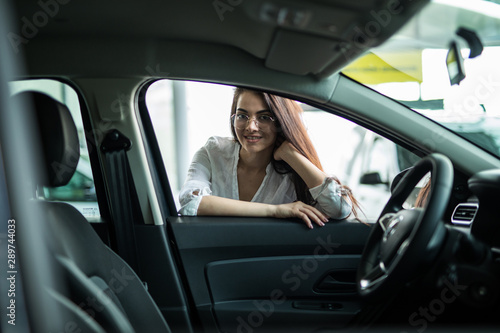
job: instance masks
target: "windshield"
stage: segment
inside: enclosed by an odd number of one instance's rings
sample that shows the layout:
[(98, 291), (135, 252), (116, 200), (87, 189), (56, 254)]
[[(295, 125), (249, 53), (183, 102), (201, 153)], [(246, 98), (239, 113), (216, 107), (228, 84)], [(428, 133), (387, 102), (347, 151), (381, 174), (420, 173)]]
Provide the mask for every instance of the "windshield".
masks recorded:
[[(404, 104), (415, 111), (437, 122), (495, 155), (500, 156), (500, 0), (491, 1), (475, 0), (436, 0), (429, 3), (422, 12), (404, 26), (399, 32), (384, 43), (343, 69), (344, 74), (373, 89)], [(484, 47), (481, 55), (475, 56), (475, 48), (470, 46), (466, 39), (455, 33), (461, 27), (476, 34)], [(454, 65), (461, 65), (465, 77), (458, 84), (454, 84), (461, 75), (457, 71), (458, 66), (446, 67), (452, 59), (452, 53), (448, 54), (452, 42), (463, 58), (463, 64), (458, 58)]]

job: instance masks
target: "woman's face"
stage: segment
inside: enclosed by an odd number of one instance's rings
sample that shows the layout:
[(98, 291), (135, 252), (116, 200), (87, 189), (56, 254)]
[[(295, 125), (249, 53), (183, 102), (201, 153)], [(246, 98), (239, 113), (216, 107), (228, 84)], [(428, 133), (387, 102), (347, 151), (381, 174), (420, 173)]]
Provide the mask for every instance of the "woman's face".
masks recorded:
[[(242, 147), (242, 149), (249, 153), (267, 153), (272, 156), (277, 136), (276, 126), (274, 122), (268, 122), (270, 116), (274, 119), (262, 96), (251, 92), (245, 91), (238, 98), (236, 109), (236, 113), (233, 117), (236, 135)], [(248, 116), (249, 120), (245, 122), (245, 116)]]

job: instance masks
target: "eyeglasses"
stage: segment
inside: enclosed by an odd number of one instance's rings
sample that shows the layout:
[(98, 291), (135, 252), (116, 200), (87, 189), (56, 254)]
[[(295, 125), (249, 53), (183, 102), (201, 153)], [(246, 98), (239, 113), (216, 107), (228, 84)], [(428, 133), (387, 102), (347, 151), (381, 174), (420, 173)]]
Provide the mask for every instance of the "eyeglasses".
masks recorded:
[(234, 127), (241, 130), (246, 128), (249, 120), (254, 120), (258, 128), (263, 130), (267, 129), (275, 122), (275, 118), (269, 115), (258, 115), (253, 118), (246, 114), (240, 113), (238, 114), (234, 114), (231, 116)]

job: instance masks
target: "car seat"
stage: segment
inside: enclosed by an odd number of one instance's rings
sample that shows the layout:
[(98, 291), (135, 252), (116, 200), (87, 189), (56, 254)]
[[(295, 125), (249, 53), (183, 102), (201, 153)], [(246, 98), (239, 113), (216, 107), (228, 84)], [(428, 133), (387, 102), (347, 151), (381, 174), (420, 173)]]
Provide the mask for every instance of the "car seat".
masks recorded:
[[(79, 211), (69, 204), (61, 202), (52, 202), (37, 198), (34, 203), (44, 215), (50, 239), (50, 250), (63, 276), (61, 280), (66, 286), (60, 290), (49, 290), (50, 294), (58, 303), (62, 309), (82, 332), (170, 332), (168, 325), (140, 279), (127, 263), (104, 244), (89, 223)], [(58, 187), (67, 184), (75, 172), (80, 154), (77, 130), (68, 108), (54, 99), (42, 93), (29, 91), (18, 94), (19, 98), (31, 99), (43, 149), (42, 153), (47, 173), (37, 182), (39, 186)]]

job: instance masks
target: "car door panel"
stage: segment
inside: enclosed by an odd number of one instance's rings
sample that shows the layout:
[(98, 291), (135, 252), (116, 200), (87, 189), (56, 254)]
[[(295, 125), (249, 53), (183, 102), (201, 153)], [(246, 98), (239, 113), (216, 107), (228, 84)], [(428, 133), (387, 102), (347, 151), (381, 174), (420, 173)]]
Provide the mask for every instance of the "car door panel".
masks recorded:
[(321, 228), (308, 229), (302, 222), (260, 218), (210, 217), (171, 217), (168, 225), (176, 245), (195, 305), (204, 325), (211, 325), (205, 320), (214, 320), (218, 325), (218, 330), (226, 332), (247, 331), (258, 331), (288, 324), (294, 326), (301, 325), (310, 330), (326, 327), (333, 328), (344, 327), (362, 307), (354, 286), (355, 273), (365, 241), (371, 228), (359, 222), (347, 221), (331, 221)]
[[(326, 276), (330, 277), (337, 270), (348, 270), (355, 271), (358, 255), (330, 255), (326, 254), (306, 256), (285, 256), (217, 261), (206, 265), (206, 278), (214, 303), (238, 299), (259, 298), (269, 297), (275, 289), (286, 290), (291, 297), (295, 298), (312, 297), (318, 294), (355, 293), (354, 289), (350, 288), (346, 290), (340, 289), (329, 291), (317, 288), (321, 284), (325, 284), (325, 272), (329, 272)], [(353, 286), (344, 281), (341, 285)], [(261, 284), (262, 280), (266, 284)]]
[(333, 272), (337, 269), (355, 271), (359, 259), (359, 255), (330, 255), (326, 254), (315, 256), (287, 256), (218, 261), (207, 265), (206, 274), (207, 282), (212, 298), (215, 313), (222, 331), (237, 331), (239, 326), (244, 327), (245, 322), (251, 327), (261, 322), (273, 327), (277, 327), (290, 322), (290, 315), (294, 315), (293, 326), (299, 324), (309, 328), (319, 325), (328, 325), (328, 327), (342, 327), (360, 310), (360, 303), (349, 301), (355, 297), (354, 283), (343, 283), (351, 286), (350, 293), (343, 290), (333, 293), (324, 292), (318, 293), (318, 285), (324, 280), (325, 272)]

